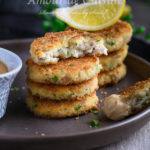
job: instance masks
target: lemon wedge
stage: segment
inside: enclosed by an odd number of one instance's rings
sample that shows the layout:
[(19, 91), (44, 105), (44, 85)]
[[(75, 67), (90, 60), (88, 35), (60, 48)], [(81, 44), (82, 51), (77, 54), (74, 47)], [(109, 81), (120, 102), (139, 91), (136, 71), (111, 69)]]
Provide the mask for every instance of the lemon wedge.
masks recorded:
[(89, 31), (94, 31), (106, 28), (112, 25), (117, 22), (122, 15), (125, 5), (125, 0), (99, 0), (97, 1), (91, 2), (75, 5), (71, 7), (61, 8), (56, 9), (55, 12), (56, 17), (63, 21), (72, 27), (77, 29)]

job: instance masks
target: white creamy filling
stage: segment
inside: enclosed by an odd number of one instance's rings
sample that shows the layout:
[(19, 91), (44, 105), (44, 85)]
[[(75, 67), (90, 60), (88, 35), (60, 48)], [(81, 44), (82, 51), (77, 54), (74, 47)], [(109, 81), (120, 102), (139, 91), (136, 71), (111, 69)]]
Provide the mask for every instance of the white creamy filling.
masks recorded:
[(138, 95), (138, 96), (133, 98), (129, 100), (129, 103), (132, 107), (132, 109), (137, 109), (141, 107), (142, 105), (146, 105), (150, 103), (150, 92), (141, 92), (142, 95)]
[(59, 48), (48, 51), (42, 52), (44, 51), (41, 51), (41, 55), (39, 56), (35, 55), (34, 61), (35, 60), (37, 62), (45, 63), (52, 62), (58, 62), (59, 59), (64, 59), (72, 57), (79, 58), (79, 57), (83, 57), (87, 54), (97, 55), (100, 54), (100, 55), (102, 54), (107, 55), (107, 48), (104, 46), (102, 41), (98, 42), (97, 42), (93, 40), (90, 41), (83, 43), (70, 44), (72, 45), (66, 48)]

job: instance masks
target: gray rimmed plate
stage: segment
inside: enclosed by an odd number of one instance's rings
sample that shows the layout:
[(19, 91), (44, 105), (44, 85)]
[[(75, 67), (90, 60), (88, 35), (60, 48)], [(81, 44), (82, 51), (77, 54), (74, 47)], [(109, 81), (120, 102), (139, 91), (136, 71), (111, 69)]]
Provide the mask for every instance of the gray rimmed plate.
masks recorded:
[[(0, 46), (11, 50), (17, 54), (23, 59), (24, 65), (20, 73), (14, 82), (13, 87), (18, 87), (21, 89), (18, 91), (12, 91), (10, 95), (6, 115), (0, 121), (0, 145), (1, 149), (17, 149), (40, 150), (42, 149), (47, 150), (51, 149), (55, 150), (59, 149), (64, 150), (69, 149), (74, 150), (95, 148), (103, 146), (117, 141), (123, 138), (128, 136), (137, 130), (145, 124), (149, 119), (150, 115), (150, 111), (149, 107), (140, 112), (121, 121), (111, 121), (106, 118), (102, 112), (97, 116), (91, 113), (81, 116), (79, 120), (75, 120), (75, 118), (59, 119), (60, 120), (51, 119), (47, 120), (34, 117), (26, 108), (24, 101), (26, 97), (27, 93), (25, 82), (25, 71), (26, 69), (25, 62), (29, 57), (29, 47), (32, 39), (20, 40), (8, 41), (0, 42)], [(103, 98), (105, 96), (101, 94), (101, 91), (106, 91), (110, 94), (113, 93), (117, 93), (122, 90), (131, 85), (136, 81), (143, 80), (150, 77), (150, 64), (146, 61), (130, 53), (129, 52), (126, 62), (128, 69), (127, 76), (116, 85), (112, 86), (109, 86), (102, 90), (97, 92), (99, 98)], [(144, 43), (138, 41), (134, 39), (132, 43), (130, 44), (131, 48), (130, 49), (134, 51), (137, 49), (137, 53), (142, 51), (144, 52), (146, 59), (149, 52), (145, 50), (150, 47)], [(99, 128), (95, 129), (91, 128), (88, 120), (89, 118), (100, 119), (100, 124)]]

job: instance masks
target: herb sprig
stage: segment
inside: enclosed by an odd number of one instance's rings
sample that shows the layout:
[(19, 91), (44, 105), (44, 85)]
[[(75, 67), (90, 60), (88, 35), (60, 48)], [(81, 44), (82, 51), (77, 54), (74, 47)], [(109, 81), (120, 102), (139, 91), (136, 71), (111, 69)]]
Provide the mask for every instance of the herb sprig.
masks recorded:
[(10, 91), (16, 91), (16, 92), (20, 90), (19, 87), (14, 87), (10, 89), (12, 90)]
[(89, 120), (92, 127), (93, 128), (98, 128), (100, 124), (100, 122), (101, 121), (97, 120), (90, 118)]

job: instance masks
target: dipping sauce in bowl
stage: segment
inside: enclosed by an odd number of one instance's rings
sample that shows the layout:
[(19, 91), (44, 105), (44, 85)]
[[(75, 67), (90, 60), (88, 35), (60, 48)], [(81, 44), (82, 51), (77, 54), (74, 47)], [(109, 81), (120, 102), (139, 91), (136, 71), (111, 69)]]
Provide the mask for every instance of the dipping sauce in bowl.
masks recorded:
[(0, 62), (0, 74), (3, 74), (8, 72), (8, 69), (6, 65), (1, 61)]

